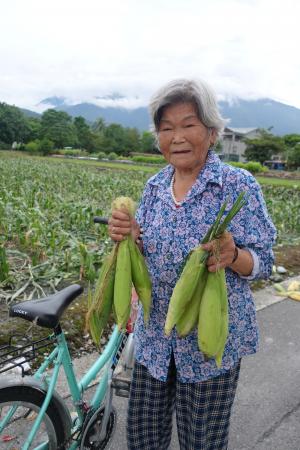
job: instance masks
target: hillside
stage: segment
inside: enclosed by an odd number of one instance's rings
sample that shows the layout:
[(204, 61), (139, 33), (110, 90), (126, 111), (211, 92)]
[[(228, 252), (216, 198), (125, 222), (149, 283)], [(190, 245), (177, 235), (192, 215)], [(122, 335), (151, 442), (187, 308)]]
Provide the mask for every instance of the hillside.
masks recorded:
[[(294, 133), (300, 133), (300, 109), (266, 98), (267, 99), (249, 100), (238, 99), (232, 102), (221, 101), (219, 104), (223, 117), (230, 119), (229, 126), (234, 127), (254, 127), (267, 129), (271, 127), (272, 133), (279, 135)], [(83, 116), (89, 123), (94, 122), (97, 118), (102, 117), (107, 124), (114, 123), (119, 123), (123, 126), (128, 127), (135, 127), (141, 131), (149, 129), (150, 123), (150, 116), (146, 107), (141, 107), (134, 109), (128, 109), (117, 107), (101, 107), (91, 103), (81, 103), (74, 105), (70, 105), (64, 97), (51, 97), (41, 101), (45, 106), (54, 108), (58, 110), (64, 111), (74, 117), (79, 116)], [(25, 114), (31, 113), (24, 110)]]

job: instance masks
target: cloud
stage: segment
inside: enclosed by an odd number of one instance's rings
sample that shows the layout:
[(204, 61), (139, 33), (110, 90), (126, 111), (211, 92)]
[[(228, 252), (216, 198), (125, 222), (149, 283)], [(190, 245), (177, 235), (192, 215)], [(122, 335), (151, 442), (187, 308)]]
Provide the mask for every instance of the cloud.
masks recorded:
[(30, 108), (39, 103), (41, 99), (55, 95), (67, 97), (71, 103), (92, 100), (116, 91), (127, 98), (117, 100), (127, 108), (147, 103), (152, 92), (170, 79), (181, 77), (202, 77), (212, 85), (220, 97), (233, 97), (252, 98), (269, 97), (300, 107), (300, 91), (298, 85), (300, 77), (300, 65), (297, 58), (300, 33), (298, 22), (300, 7), (298, 0), (285, 0), (284, 5), (278, 0), (213, 0), (209, 2), (201, 0), (153, 0), (147, 3), (136, 0), (111, 0), (107, 2), (92, 0), (86, 2), (66, 0), (62, 2), (57, 0), (39, 2), (35, 0), (11, 0), (2, 4), (2, 24), (0, 32), (0, 100)]

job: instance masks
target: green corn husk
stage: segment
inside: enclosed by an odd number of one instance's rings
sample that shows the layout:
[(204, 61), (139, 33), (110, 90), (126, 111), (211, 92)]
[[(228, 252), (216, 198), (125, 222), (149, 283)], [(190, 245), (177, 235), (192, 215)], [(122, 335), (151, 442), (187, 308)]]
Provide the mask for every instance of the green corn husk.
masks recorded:
[(216, 356), (220, 347), (220, 340), (222, 323), (221, 302), (221, 297), (223, 293), (224, 286), (220, 277), (219, 272), (209, 272), (207, 278), (205, 288), (202, 297), (199, 310), (198, 331), (198, 344), (200, 349), (206, 357), (211, 358)]
[[(222, 363), (222, 358), (228, 335), (228, 307), (227, 290), (225, 276), (225, 270), (222, 269), (215, 273), (208, 272), (206, 266), (206, 261), (208, 254), (204, 252), (203, 260), (204, 270), (193, 259), (189, 257), (182, 273), (177, 282), (172, 295), (169, 306), (165, 326), (165, 332), (168, 336), (175, 324), (177, 332), (180, 337), (186, 337), (197, 325), (198, 331), (198, 344), (199, 348), (207, 358), (215, 358), (216, 364), (219, 368)], [(220, 238), (233, 218), (246, 203), (245, 193), (243, 191), (234, 203), (232, 207), (223, 220), (222, 219), (227, 205), (227, 201), (221, 207), (215, 221), (206, 234), (201, 243), (203, 244), (211, 241)], [(190, 253), (190, 256), (194, 254), (195, 250)], [(197, 281), (197, 273), (200, 275)]]
[(137, 294), (139, 299), (143, 306), (144, 320), (145, 324), (147, 324), (149, 320), (151, 306), (152, 296), (152, 287), (151, 282), (146, 264), (144, 258), (139, 249), (137, 245), (130, 236), (128, 240), (130, 256), (131, 264), (131, 270), (132, 280)]
[(112, 251), (105, 259), (102, 265), (93, 297), (89, 289), (88, 302), (88, 311), (86, 315), (86, 327), (91, 333), (91, 335), (96, 345), (99, 345), (101, 336), (109, 318), (114, 296), (114, 284), (117, 256), (117, 246), (114, 246)]
[[(130, 316), (131, 304), (132, 280), (134, 284), (140, 300), (143, 304), (145, 321), (147, 322), (149, 318), (151, 305), (151, 282), (143, 256), (129, 235), (126, 239), (114, 245), (112, 252), (105, 259), (102, 265), (96, 286), (94, 296), (89, 289), (88, 298), (88, 311), (86, 317), (86, 329), (89, 330), (94, 341), (98, 346), (102, 334), (111, 314), (112, 313), (119, 330), (124, 330)], [(127, 197), (117, 197), (112, 204), (112, 209), (116, 209), (127, 211), (132, 218), (135, 211), (135, 204), (131, 198)]]
[(198, 281), (202, 273), (205, 269), (205, 264), (202, 264), (208, 253), (200, 247), (198, 247), (191, 252), (183, 269), (181, 276), (177, 282), (172, 294), (169, 305), (164, 330), (166, 335), (169, 336), (173, 328), (180, 319), (188, 305), (198, 284)]
[(204, 268), (202, 271), (200, 268), (200, 275), (198, 281), (197, 286), (194, 292), (190, 301), (186, 307), (183, 313), (179, 319), (176, 323), (176, 329), (179, 337), (185, 337), (193, 331), (197, 327), (198, 321), (200, 304), (202, 296), (205, 286), (208, 273), (205, 263), (203, 263)]
[[(219, 348), (215, 357), (216, 364), (219, 369), (222, 364), (222, 359), (227, 340), (228, 334), (229, 321), (228, 312), (228, 307), (227, 288), (222, 290), (222, 293), (220, 301), (221, 309), (221, 314), (222, 318), (219, 342)], [(225, 270), (223, 269), (219, 271), (220, 283), (221, 284), (226, 287)]]
[(131, 268), (130, 254), (129, 250), (128, 237), (122, 241), (118, 243), (118, 250), (114, 283), (114, 309), (117, 319), (117, 323), (119, 330), (123, 330), (126, 325), (130, 315), (131, 305), (132, 279)]

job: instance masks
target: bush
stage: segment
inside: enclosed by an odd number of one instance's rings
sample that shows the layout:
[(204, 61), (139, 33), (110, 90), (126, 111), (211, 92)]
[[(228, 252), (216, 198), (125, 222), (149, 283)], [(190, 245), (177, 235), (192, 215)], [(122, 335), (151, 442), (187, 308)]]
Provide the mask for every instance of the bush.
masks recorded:
[(166, 162), (166, 161), (163, 156), (158, 155), (156, 156), (134, 156), (132, 157), (132, 161), (137, 162), (153, 164), (162, 164)]
[(82, 157), (89, 156), (89, 153), (80, 149), (61, 149), (57, 151), (56, 150), (56, 154), (58, 154), (66, 156), (72, 156), (77, 157), (81, 156)]
[(43, 138), (40, 143), (39, 148), (40, 150), (43, 154), (44, 155), (50, 154), (54, 147), (54, 143), (49, 139), (45, 138)]
[(108, 159), (110, 160), (114, 160), (118, 159), (118, 155), (116, 153), (112, 152), (110, 152), (107, 156)]
[(261, 164), (261, 163), (253, 161), (250, 161), (245, 163), (241, 162), (230, 162), (227, 164), (233, 165), (231, 166), (242, 168), (254, 174), (255, 173), (259, 173), (267, 171), (268, 169)]
[(10, 150), (10, 148), (9, 144), (5, 143), (1, 141), (0, 142), (0, 150)]
[(100, 152), (94, 155), (99, 159), (99, 160), (107, 158), (107, 156), (105, 152)]
[(25, 147), (25, 151), (27, 151), (31, 153), (38, 153), (40, 150), (40, 141), (38, 140), (34, 140), (36, 141), (31, 141), (26, 144)]
[(250, 161), (246, 163), (246, 170), (247, 170), (252, 173), (257, 173), (266, 172), (268, 169), (260, 163), (258, 162), (252, 161)]

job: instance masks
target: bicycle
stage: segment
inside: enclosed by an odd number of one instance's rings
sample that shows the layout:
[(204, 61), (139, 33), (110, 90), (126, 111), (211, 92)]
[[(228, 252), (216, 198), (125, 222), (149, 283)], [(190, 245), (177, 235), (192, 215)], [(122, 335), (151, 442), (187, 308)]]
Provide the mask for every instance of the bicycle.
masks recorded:
[[(38, 450), (89, 449), (104, 449), (110, 440), (116, 424), (116, 412), (112, 404), (113, 388), (118, 396), (129, 397), (130, 377), (133, 366), (133, 331), (129, 322), (125, 332), (121, 332), (115, 327), (103, 351), (81, 379), (76, 379), (67, 342), (59, 321), (63, 313), (71, 303), (83, 292), (83, 288), (76, 283), (54, 294), (44, 298), (22, 302), (11, 306), (8, 314), (12, 317), (20, 317), (42, 327), (53, 330), (52, 334), (45, 338), (30, 342), (18, 348), (11, 341), (0, 349), (5, 364), (0, 373), (15, 368), (20, 368), (22, 376), (10, 378), (6, 377), (0, 380), (0, 443), (2, 438), (6, 449)], [(25, 376), (23, 363), (34, 359), (39, 350), (44, 348), (50, 343), (54, 344), (54, 348), (44, 360), (33, 376)], [(77, 415), (72, 418), (66, 402), (55, 389), (61, 367), (64, 370), (73, 406)], [(101, 370), (103, 370), (91, 402), (84, 401), (83, 396), (92, 381), (96, 379)], [(123, 373), (117, 376), (113, 373), (123, 353)], [(95, 218), (94, 221), (100, 223), (108, 223), (106, 218)], [(46, 371), (52, 364), (53, 370), (51, 376), (46, 375)], [(34, 419), (32, 427), (28, 430), (29, 426)]]

